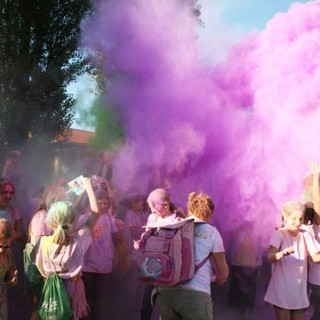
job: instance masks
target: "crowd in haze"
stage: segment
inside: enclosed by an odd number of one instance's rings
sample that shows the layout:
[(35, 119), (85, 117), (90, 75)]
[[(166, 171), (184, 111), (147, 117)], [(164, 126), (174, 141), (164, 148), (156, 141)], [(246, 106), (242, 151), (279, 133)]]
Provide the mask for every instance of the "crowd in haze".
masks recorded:
[[(315, 161), (310, 162), (309, 167), (311, 171), (304, 196), (305, 202), (289, 201), (284, 204), (279, 219), (279, 225), (270, 236), (270, 243), (265, 243), (256, 235), (257, 221), (249, 217), (243, 219), (242, 227), (227, 235), (214, 226), (215, 206), (211, 196), (198, 192), (191, 192), (185, 202), (185, 207), (176, 207), (168, 189), (163, 186), (150, 190), (147, 194), (121, 193), (112, 186), (112, 157), (102, 152), (99, 157), (99, 166), (91, 172), (86, 168), (79, 172), (78, 178), (70, 180), (66, 177), (59, 177), (49, 184), (40, 186), (35, 195), (25, 198), (25, 189), (24, 169), (20, 165), (21, 153), (15, 149), (8, 153), (0, 181), (0, 319), (21, 319), (21, 305), (24, 319), (44, 319), (48, 310), (56, 312), (44, 296), (45, 288), (54, 273), (63, 286), (65, 295), (61, 298), (67, 306), (63, 319), (78, 319), (149, 320), (160, 315), (162, 320), (177, 319), (214, 320), (215, 297), (213, 293), (216, 286), (225, 286), (226, 307), (238, 314), (250, 317), (256, 309), (257, 283), (260, 278), (265, 280), (265, 302), (273, 306), (276, 320), (299, 320), (305, 319), (307, 309), (312, 310), (312, 320), (320, 319), (320, 231), (320, 189), (319, 184), (320, 164)], [(170, 224), (183, 221), (187, 217), (201, 223), (195, 224), (195, 263), (204, 262), (189, 282), (170, 287), (149, 285), (138, 279), (139, 254), (135, 245), (143, 232), (158, 224)]]

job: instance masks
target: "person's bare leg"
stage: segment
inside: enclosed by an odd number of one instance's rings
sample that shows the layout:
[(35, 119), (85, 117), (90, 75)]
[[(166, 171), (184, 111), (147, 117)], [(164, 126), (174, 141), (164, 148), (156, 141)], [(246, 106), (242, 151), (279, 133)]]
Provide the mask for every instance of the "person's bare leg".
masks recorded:
[(276, 319), (279, 320), (294, 320), (292, 319), (291, 318), (290, 310), (288, 310), (276, 307), (277, 306), (274, 306), (274, 310), (276, 315)]
[(291, 311), (292, 320), (305, 320), (305, 312), (299, 312)]
[(33, 295), (32, 298), (32, 312), (30, 320), (37, 320), (38, 318), (38, 311), (39, 297), (35, 295)]

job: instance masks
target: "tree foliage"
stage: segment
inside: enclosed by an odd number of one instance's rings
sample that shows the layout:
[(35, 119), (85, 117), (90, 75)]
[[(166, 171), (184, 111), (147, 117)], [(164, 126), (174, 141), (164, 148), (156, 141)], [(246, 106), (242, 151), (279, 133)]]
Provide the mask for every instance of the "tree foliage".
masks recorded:
[(50, 139), (65, 132), (65, 129), (70, 127), (73, 117), (73, 97), (66, 92), (67, 85), (74, 80), (86, 70), (87, 66), (85, 60), (77, 50), (80, 33), (80, 23), (84, 16), (90, 12), (90, 0), (1, 0), (0, 5), (0, 144), (9, 148), (19, 145), (29, 140), (36, 141), (44, 134)]

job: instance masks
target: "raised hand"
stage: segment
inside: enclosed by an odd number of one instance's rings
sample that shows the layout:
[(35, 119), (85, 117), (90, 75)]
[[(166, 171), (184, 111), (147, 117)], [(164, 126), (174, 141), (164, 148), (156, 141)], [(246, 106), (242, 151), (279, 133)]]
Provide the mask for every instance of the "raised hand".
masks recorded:
[(86, 191), (90, 190), (91, 189), (92, 189), (91, 179), (87, 177), (81, 177), (81, 183)]
[(319, 162), (315, 160), (311, 160), (309, 163), (309, 168), (313, 174), (314, 175), (319, 175), (320, 173), (320, 166)]

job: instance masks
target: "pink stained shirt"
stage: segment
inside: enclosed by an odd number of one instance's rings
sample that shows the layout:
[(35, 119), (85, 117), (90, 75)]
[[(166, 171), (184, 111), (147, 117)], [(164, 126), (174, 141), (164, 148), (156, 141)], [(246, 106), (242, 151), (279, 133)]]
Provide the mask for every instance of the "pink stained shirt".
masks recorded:
[[(114, 256), (113, 242), (112, 238), (112, 234), (119, 231), (116, 225), (116, 221), (114, 217), (106, 213), (100, 216), (95, 226), (92, 231), (92, 236), (93, 240), (86, 253), (84, 259), (83, 271), (87, 272), (104, 273), (109, 273), (112, 271), (112, 267)], [(77, 224), (80, 225), (88, 219), (91, 213), (81, 215)]]
[(92, 241), (91, 232), (87, 226), (83, 226), (82, 228), (72, 235), (70, 242), (67, 246), (58, 247), (60, 246), (53, 243), (52, 236), (45, 236), (41, 237), (40, 243), (36, 253), (35, 262), (40, 272), (44, 277), (48, 277), (51, 273), (56, 272), (62, 279), (69, 279), (80, 275), (83, 267), (84, 256)]
[(47, 211), (43, 210), (39, 210), (41, 211), (36, 212), (34, 216), (32, 218), (30, 223), (29, 230), (30, 244), (35, 245), (38, 239), (42, 236), (48, 236), (52, 233), (51, 232), (46, 223)]
[(269, 245), (279, 249), (279, 251), (289, 247), (294, 247), (294, 253), (285, 257), (273, 264), (273, 272), (264, 300), (273, 305), (286, 309), (294, 310), (306, 308), (309, 306), (309, 302), (307, 292), (307, 255), (313, 255), (318, 252), (313, 239), (310, 233), (306, 231), (301, 231), (295, 237), (291, 236), (287, 230), (281, 229), (274, 232), (271, 238)]

